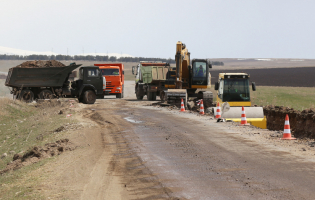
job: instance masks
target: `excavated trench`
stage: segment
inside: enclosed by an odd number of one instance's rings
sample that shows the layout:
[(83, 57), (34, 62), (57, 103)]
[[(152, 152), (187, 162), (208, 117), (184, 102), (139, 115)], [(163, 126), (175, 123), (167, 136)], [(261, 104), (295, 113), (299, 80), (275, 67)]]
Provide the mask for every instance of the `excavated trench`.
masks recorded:
[(295, 110), (292, 108), (280, 106), (274, 106), (270, 105), (264, 107), (264, 113), (267, 119), (267, 128), (270, 130), (282, 130), (284, 129), (285, 117), (287, 113), (289, 117), (290, 126), (292, 135), (294, 135), (294, 137), (301, 138), (306, 138), (315, 139), (315, 109), (313, 108), (308, 109), (301, 111)]

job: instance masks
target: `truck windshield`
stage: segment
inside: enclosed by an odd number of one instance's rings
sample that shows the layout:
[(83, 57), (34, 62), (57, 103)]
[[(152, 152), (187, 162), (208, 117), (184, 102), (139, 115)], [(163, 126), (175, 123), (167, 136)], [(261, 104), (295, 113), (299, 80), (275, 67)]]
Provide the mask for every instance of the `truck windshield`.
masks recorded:
[(241, 101), (250, 101), (249, 82), (249, 80), (247, 79), (224, 79), (223, 96), (223, 102)]
[(119, 75), (119, 69), (101, 69), (102, 75), (107, 75), (105, 76), (112, 75)]
[(207, 67), (206, 62), (194, 62), (193, 65), (192, 72), (193, 70), (192, 85), (207, 85)]

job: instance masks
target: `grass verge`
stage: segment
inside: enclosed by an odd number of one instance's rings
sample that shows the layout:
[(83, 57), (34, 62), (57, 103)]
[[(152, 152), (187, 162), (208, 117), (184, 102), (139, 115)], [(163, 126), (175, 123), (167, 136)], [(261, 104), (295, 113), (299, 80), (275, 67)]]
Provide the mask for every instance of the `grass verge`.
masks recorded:
[[(1, 98), (0, 101), (1, 106), (0, 111), (0, 157), (2, 154), (2, 159), (0, 159), (0, 169), (4, 169), (9, 162), (11, 162), (15, 153), (23, 153), (35, 146), (42, 146), (47, 143), (55, 141), (63, 137), (65, 133), (61, 132), (56, 133), (54, 130), (67, 123), (74, 123), (70, 119), (66, 119), (65, 115), (59, 115), (58, 113), (63, 106), (61, 102), (57, 103), (31, 104), (27, 104), (19, 101), (15, 101), (5, 98)], [(36, 163), (8, 173), (6, 173), (0, 176), (0, 199), (45, 199), (38, 192), (33, 191), (36, 185), (39, 184), (38, 177), (32, 176), (30, 173), (54, 158), (46, 158)], [(5, 153), (7, 156), (3, 157)]]
[(305, 109), (312, 108), (314, 108), (315, 101), (315, 88), (307, 87), (287, 87), (267, 86), (258, 86), (256, 91), (255, 92), (251, 91), (251, 95), (252, 103), (261, 106), (270, 105), (283, 106), (293, 108), (301, 111)]

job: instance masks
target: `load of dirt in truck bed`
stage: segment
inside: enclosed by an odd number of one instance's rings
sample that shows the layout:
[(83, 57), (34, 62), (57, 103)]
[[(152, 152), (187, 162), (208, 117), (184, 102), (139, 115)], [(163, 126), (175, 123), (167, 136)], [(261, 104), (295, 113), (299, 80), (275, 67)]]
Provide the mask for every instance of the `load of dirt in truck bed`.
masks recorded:
[(36, 60), (32, 61), (28, 61), (24, 62), (21, 64), (15, 67), (16, 68), (37, 68), (54, 67), (65, 67), (65, 65), (58, 61), (54, 60), (43, 61), (39, 60)]

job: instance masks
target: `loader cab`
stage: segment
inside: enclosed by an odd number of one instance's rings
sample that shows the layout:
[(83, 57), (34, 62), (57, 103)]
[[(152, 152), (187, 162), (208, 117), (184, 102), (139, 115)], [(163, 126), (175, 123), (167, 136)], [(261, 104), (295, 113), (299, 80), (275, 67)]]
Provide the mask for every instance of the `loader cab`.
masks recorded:
[[(219, 82), (216, 82), (215, 86), (215, 90), (217, 90), (217, 99), (220, 103), (227, 102), (232, 106), (251, 106), (250, 95), (249, 79), (249, 75), (245, 73), (220, 73), (219, 76)], [(254, 92), (256, 88), (255, 83), (252, 83), (252, 88)]]
[(191, 68), (190, 66), (191, 82), (192, 88), (207, 88), (209, 85), (210, 87), (210, 77), (209, 68), (212, 68), (212, 66), (208, 60), (204, 59), (194, 59), (193, 58)]

